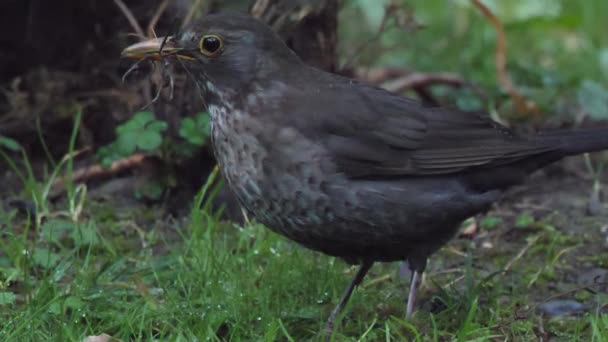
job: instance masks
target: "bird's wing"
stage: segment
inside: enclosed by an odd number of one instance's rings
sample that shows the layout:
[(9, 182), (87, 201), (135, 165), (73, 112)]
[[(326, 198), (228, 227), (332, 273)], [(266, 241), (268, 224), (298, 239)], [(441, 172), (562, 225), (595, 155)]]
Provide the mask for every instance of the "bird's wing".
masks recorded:
[(551, 146), (517, 136), (512, 131), (484, 116), (453, 110), (426, 107), (416, 102), (377, 88), (350, 83), (334, 85), (330, 88), (320, 92), (308, 102), (315, 111), (301, 114), (296, 121), (301, 131), (324, 144), (341, 172), (353, 178), (366, 178), (396, 176), (417, 176), (447, 174), (477, 168), (500, 166), (518, 161), (528, 157), (553, 150)]

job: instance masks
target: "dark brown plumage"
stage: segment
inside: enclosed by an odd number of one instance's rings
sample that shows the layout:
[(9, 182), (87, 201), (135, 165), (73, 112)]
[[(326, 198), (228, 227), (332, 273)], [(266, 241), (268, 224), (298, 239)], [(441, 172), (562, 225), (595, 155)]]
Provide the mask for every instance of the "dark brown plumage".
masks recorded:
[[(258, 220), (272, 229), (305, 246), (362, 266), (328, 321), (330, 331), (336, 316), (345, 305), (352, 291), (375, 261), (407, 260), (414, 273), (407, 310), (408, 316), (413, 310), (416, 279), (424, 271), (427, 258), (451, 238), (463, 220), (487, 209), (510, 186), (522, 182), (529, 173), (565, 156), (608, 148), (608, 128), (541, 133), (533, 136), (520, 136), (486, 117), (444, 108), (430, 108), (395, 94), (306, 66), (280, 40), (268, 27), (248, 16), (233, 14), (218, 14), (209, 16), (187, 28), (182, 35), (168, 38), (161, 53), (186, 69), (198, 86), (211, 114), (213, 147), (223, 174), (242, 205)], [(128, 47), (123, 54), (133, 57), (159, 56), (160, 39)]]

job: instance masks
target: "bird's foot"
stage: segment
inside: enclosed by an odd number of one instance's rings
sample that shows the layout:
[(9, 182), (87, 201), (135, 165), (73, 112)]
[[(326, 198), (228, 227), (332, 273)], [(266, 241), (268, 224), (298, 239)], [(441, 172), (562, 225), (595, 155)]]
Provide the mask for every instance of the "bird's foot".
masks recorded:
[(406, 307), (406, 319), (408, 319), (409, 320), (412, 316), (415, 310), (415, 305), (418, 286), (419, 279), (421, 273), (417, 271), (413, 271), (413, 273), (411, 279), (410, 288), (408, 296), (408, 299)]
[(335, 325), (336, 320), (339, 313), (338, 311), (339, 307), (336, 307), (332, 312), (326, 322), (324, 329), (325, 337), (325, 341), (330, 342), (333, 336), (333, 332)]
[(326, 341), (331, 341), (332, 335), (333, 337), (333, 332), (338, 315), (342, 312), (349, 300), (352, 293), (356, 286), (360, 284), (363, 279), (373, 264), (372, 260), (362, 263), (359, 268), (359, 269), (349, 285), (345, 290), (339, 303), (332, 311), (325, 325), (325, 330)]

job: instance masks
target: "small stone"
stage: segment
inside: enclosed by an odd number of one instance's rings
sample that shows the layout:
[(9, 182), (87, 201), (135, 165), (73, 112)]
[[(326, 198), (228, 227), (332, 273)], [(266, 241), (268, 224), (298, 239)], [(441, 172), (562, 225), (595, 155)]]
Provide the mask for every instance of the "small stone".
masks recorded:
[(574, 300), (552, 300), (538, 305), (537, 312), (542, 315), (546, 315), (550, 317), (556, 317), (578, 315), (587, 312), (590, 308), (589, 306)]

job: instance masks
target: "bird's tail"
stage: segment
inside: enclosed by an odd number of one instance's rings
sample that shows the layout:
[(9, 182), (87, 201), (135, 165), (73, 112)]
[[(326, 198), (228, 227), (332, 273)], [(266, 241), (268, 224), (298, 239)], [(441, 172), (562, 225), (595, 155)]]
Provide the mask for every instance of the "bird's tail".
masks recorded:
[(593, 152), (608, 149), (608, 127), (601, 127), (597, 128), (588, 128), (568, 130), (560, 130), (541, 132), (536, 136), (541, 142), (550, 144), (558, 147), (559, 153), (563, 156), (575, 155), (588, 152)]
[(488, 191), (494, 189), (505, 189), (513, 185), (521, 183), (529, 173), (568, 156), (608, 149), (608, 127), (601, 128), (590, 128), (566, 130), (557, 130), (540, 132), (532, 138), (541, 148), (547, 148), (544, 152), (538, 153), (513, 163), (500, 166), (493, 170), (483, 170), (478, 172), (467, 178), (471, 187), (480, 191)]

